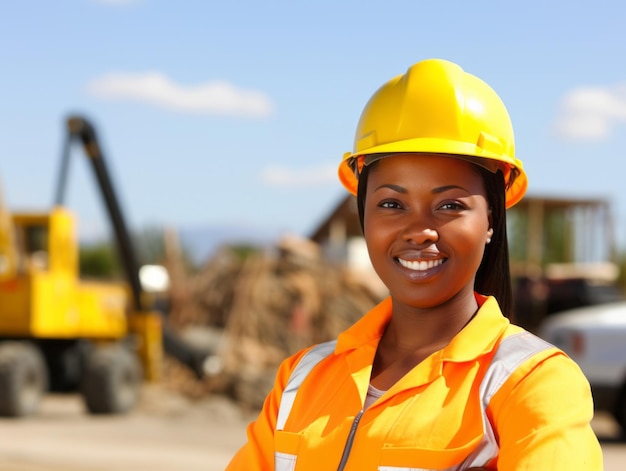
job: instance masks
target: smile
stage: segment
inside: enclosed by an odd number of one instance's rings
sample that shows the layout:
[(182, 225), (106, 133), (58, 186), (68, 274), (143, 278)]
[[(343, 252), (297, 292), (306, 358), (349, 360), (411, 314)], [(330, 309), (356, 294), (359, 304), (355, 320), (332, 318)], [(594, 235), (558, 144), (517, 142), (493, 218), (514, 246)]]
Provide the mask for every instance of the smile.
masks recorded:
[(398, 258), (397, 260), (399, 264), (408, 269), (416, 271), (424, 271), (429, 270), (440, 265), (444, 262), (444, 259), (429, 260), (427, 261), (424, 260), (420, 261), (411, 261), (405, 260)]

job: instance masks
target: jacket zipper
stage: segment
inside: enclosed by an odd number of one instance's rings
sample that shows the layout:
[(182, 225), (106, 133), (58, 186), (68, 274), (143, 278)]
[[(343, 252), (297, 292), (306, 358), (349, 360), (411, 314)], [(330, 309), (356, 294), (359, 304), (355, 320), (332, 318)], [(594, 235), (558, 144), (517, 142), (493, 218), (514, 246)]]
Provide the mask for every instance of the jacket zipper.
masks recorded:
[(345, 467), (349, 457), (358, 425), (363, 414), (365, 410), (360, 410), (358, 414), (355, 417), (349, 433), (343, 453), (337, 471), (343, 471)]

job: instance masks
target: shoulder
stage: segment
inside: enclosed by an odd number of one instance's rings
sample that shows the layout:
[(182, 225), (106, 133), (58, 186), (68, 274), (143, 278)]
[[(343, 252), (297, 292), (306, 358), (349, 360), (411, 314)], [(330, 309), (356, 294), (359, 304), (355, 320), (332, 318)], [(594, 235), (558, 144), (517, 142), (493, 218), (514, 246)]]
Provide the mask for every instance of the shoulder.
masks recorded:
[(500, 344), (500, 348), (510, 342), (509, 347), (518, 354), (519, 360), (495, 395), (490, 406), (493, 410), (505, 409), (511, 406), (523, 409), (527, 408), (535, 413), (551, 413), (551, 407), (567, 407), (568, 401), (571, 406), (587, 408), (592, 405), (591, 389), (587, 379), (578, 365), (563, 351), (531, 333), (516, 327), (508, 330), (509, 335), (505, 336)]
[(534, 334), (514, 325), (510, 325), (498, 345), (496, 356), (517, 356), (519, 360), (516, 370), (512, 372), (511, 377), (515, 382), (520, 381), (538, 369), (555, 369), (564, 371), (558, 376), (572, 376), (579, 379), (585, 377), (577, 364), (562, 350)]
[[(590, 424), (593, 414), (593, 401), (589, 383), (577, 364), (562, 351), (546, 342), (546, 348), (534, 353), (520, 363), (498, 390), (487, 406), (487, 414), (497, 434), (500, 446), (499, 468), (510, 469), (514, 466), (526, 469), (543, 469), (547, 463), (557, 464), (559, 469), (601, 469), (588, 464), (601, 462), (601, 452)], [(532, 343), (541, 343), (531, 334), (524, 336)], [(557, 469), (550, 464), (549, 469)]]

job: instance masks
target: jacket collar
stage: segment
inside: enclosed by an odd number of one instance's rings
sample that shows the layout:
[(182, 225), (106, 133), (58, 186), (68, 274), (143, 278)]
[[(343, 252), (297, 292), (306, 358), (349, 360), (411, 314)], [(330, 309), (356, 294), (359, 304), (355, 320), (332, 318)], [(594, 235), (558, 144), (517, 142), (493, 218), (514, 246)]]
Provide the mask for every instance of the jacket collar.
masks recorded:
[[(508, 319), (504, 317), (495, 298), (491, 296), (487, 297), (476, 293), (475, 295), (480, 307), (477, 313), (473, 318), (452, 340), (440, 353), (440, 358), (444, 361), (461, 362), (471, 360), (492, 350), (507, 327), (510, 323)], [(341, 353), (365, 345), (376, 346), (381, 338), (385, 328), (391, 318), (392, 308), (392, 302), (389, 296), (370, 311), (352, 326), (339, 335), (335, 353)]]

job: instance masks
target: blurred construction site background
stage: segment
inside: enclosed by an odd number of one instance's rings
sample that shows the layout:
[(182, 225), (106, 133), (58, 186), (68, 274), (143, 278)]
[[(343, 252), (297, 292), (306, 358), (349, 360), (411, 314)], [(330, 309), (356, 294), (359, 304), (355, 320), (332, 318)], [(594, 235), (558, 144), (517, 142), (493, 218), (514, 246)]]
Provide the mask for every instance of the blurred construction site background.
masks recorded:
[[(302, 347), (333, 338), (387, 295), (370, 266), (353, 196), (344, 195), (335, 175), (341, 153), (349, 149), (357, 116), (375, 86), (424, 56), (450, 58), (494, 85), (510, 108), (531, 185), (529, 195), (508, 213), (516, 323), (538, 334), (545, 321), (566, 310), (626, 300), (625, 198), (621, 162), (626, 104), (621, 61), (625, 51), (624, 5), (618, 1), (589, 4), (533, 1), (482, 9), (469, 2), (450, 15), (450, 5), (399, 0), (384, 8), (364, 2), (316, 2), (299, 6), (289, 2), (184, 2), (98, 0), (64, 3), (31, 0), (0, 5), (0, 55), (7, 65), (0, 77), (0, 283), (0, 417), (36, 416), (47, 393), (80, 394), (87, 414), (123, 414), (134, 410), (147, 383), (158, 384), (193, 401), (213, 396), (225, 397), (247, 410), (257, 410), (271, 387), (279, 362)], [(626, 419), (626, 378), (618, 378), (620, 413)]]

